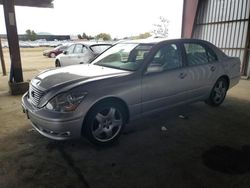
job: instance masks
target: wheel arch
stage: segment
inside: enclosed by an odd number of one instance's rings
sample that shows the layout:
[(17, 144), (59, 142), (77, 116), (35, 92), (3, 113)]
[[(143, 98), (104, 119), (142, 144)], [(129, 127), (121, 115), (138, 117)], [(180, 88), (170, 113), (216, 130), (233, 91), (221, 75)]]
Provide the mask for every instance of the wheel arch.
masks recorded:
[[(118, 97), (109, 96), (111, 97), (106, 97), (99, 100), (94, 103), (91, 107), (86, 114), (86, 116), (84, 118), (83, 123), (82, 130), (84, 130), (84, 126), (86, 122), (86, 120), (91, 111), (98, 105), (102, 103), (117, 103), (121, 105), (124, 109), (126, 114), (126, 117), (125, 122), (128, 123), (130, 118), (130, 114), (128, 106), (126, 102), (122, 99)], [(83, 134), (83, 131), (82, 132)]]
[(229, 89), (230, 85), (230, 80), (228, 75), (224, 75), (220, 76), (217, 80), (221, 79), (221, 78), (226, 80), (227, 84), (227, 89)]
[(57, 62), (59, 66), (58, 67), (61, 67), (61, 63), (59, 59), (56, 59), (55, 62), (55, 67), (57, 67), (57, 66)]

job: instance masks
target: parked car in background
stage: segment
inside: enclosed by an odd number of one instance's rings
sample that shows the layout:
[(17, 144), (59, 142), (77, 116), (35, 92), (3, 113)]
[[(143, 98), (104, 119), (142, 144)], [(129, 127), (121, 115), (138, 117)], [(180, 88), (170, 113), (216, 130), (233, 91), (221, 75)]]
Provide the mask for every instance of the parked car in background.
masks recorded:
[(67, 44), (62, 44), (64, 45), (60, 45), (52, 49), (45, 50), (43, 53), (43, 56), (46, 56), (50, 58), (54, 58), (58, 55), (62, 53), (64, 52), (62, 51), (64, 51), (70, 46)]
[(112, 45), (111, 43), (97, 43), (89, 42), (86, 42), (82, 43), (76, 43), (71, 45), (61, 54), (56, 57), (55, 64), (56, 67), (66, 66), (70, 65), (81, 64), (89, 63), (92, 60), (98, 55), (104, 51)]
[(142, 117), (151, 113), (157, 113), (168, 108), (187, 103), (198, 101), (204, 101), (208, 104), (214, 106), (219, 106), (224, 100), (228, 90), (239, 82), (240, 76), (240, 62), (239, 58), (233, 57), (229, 57), (211, 43), (205, 41), (192, 39), (182, 39), (178, 40), (166, 40), (162, 41), (156, 40), (150, 40), (128, 41), (119, 43), (113, 46), (100, 55), (88, 65), (77, 65), (55, 69), (42, 73), (31, 80), (29, 91), (23, 96), (22, 101), (23, 108), (35, 129), (41, 134), (49, 138), (59, 140), (77, 138), (81, 136), (85, 136), (93, 143), (102, 145), (109, 144), (117, 140), (126, 124), (131, 121)]

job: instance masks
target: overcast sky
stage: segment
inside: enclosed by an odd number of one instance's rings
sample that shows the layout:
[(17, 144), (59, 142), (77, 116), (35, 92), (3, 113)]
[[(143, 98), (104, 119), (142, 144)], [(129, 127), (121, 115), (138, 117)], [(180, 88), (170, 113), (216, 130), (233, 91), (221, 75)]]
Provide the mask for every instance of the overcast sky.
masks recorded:
[[(105, 32), (111, 34), (112, 38), (121, 38), (140, 34), (141, 33), (153, 31), (153, 24), (158, 22), (160, 16), (168, 18), (170, 22), (169, 27), (169, 38), (179, 38), (181, 34), (182, 8), (183, 4), (183, 0), (149, 0), (145, 1), (139, 0), (105, 0), (107, 1), (99, 0), (54, 0), (54, 9), (42, 8), (20, 7), (16, 7), (16, 15), (18, 31), (19, 34), (24, 34), (27, 29), (33, 30), (36, 32), (48, 32), (54, 34), (67, 34), (74, 35), (81, 34), (84, 32), (88, 35), (94, 36), (101, 32)], [(1, 5), (0, 12), (0, 34), (6, 33), (3, 12), (3, 8)]]

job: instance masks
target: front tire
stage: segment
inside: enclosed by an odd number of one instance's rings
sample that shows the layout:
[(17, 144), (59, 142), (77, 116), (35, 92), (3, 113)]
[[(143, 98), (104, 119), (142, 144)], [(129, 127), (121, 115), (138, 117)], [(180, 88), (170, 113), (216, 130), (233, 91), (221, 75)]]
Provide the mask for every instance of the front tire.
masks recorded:
[(126, 113), (123, 106), (119, 104), (111, 102), (102, 102), (104, 103), (97, 104), (87, 115), (83, 131), (88, 140), (93, 143), (97, 145), (102, 145), (102, 146), (111, 144), (117, 140), (120, 136), (126, 121)]
[(55, 62), (55, 67), (61, 67), (60, 61), (57, 59)]
[(219, 78), (216, 82), (211, 92), (209, 97), (206, 101), (206, 103), (212, 106), (218, 106), (222, 104), (226, 96), (228, 88), (228, 83), (226, 79), (224, 78)]

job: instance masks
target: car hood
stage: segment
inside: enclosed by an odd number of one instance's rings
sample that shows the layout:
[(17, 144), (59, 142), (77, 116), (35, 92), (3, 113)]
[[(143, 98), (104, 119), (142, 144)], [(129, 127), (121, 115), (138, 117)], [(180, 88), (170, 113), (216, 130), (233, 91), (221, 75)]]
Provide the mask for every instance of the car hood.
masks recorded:
[(74, 65), (55, 69), (46, 71), (35, 77), (31, 82), (32, 85), (43, 90), (47, 90), (63, 84), (66, 86), (67, 85), (72, 84), (76, 82), (88, 80), (97, 80), (105, 78), (110, 77), (120, 76), (128, 74), (132, 72), (127, 71), (110, 68), (100, 66), (91, 64), (83, 64), (81, 65)]

